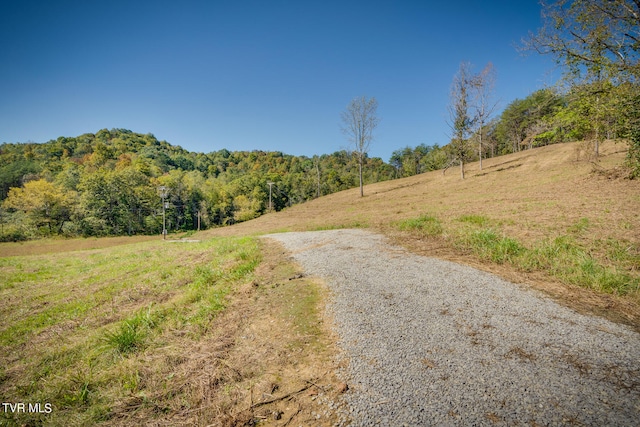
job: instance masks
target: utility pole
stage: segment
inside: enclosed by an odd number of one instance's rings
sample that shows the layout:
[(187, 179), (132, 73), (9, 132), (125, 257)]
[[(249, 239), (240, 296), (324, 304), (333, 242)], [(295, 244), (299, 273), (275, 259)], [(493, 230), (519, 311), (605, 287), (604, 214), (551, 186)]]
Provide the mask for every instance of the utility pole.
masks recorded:
[(272, 186), (276, 183), (272, 182), (267, 182), (267, 183), (269, 186), (269, 212), (273, 211), (272, 210)]
[(162, 232), (163, 236), (163, 240), (165, 240), (167, 235), (166, 222), (165, 209), (167, 208), (167, 204), (165, 202), (165, 198), (167, 197), (168, 193), (168, 189), (164, 186), (160, 186), (159, 188), (160, 192), (160, 195), (162, 199), (162, 204), (163, 226), (163, 230)]

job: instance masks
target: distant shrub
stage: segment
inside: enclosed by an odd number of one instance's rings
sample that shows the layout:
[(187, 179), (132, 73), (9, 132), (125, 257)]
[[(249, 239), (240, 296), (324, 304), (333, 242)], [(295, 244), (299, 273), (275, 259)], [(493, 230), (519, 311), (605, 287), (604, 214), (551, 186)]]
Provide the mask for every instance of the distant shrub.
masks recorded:
[(0, 233), (0, 242), (12, 242), (25, 241), (29, 239), (30, 237), (26, 235), (23, 231), (16, 229), (12, 229), (10, 230), (6, 230)]

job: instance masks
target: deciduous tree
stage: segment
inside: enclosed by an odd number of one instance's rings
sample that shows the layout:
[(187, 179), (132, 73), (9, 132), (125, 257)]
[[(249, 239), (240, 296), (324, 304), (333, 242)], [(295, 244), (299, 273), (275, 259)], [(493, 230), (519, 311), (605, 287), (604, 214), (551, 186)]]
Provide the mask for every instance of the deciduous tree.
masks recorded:
[(640, 0), (557, 0), (552, 2), (541, 1), (542, 7), (543, 27), (524, 41), (524, 48), (553, 56), (559, 64), (565, 67), (565, 77), (580, 84), (589, 89), (585, 96), (593, 106), (589, 112), (589, 119), (594, 125), (594, 153), (597, 159), (600, 141), (604, 139), (604, 129), (607, 113), (607, 99), (610, 95), (610, 89), (622, 83), (639, 84), (640, 77)]
[(479, 169), (482, 170), (483, 148), (483, 134), (485, 125), (493, 113), (497, 105), (497, 102), (492, 101), (493, 93), (495, 82), (495, 69), (490, 61), (481, 72), (472, 77), (471, 81), (472, 99), (474, 110), (474, 117), (476, 125), (476, 134), (478, 141)]
[(523, 44), (525, 49), (534, 50), (542, 54), (550, 54), (574, 76), (586, 75), (593, 78), (609, 77), (620, 81), (637, 80), (640, 76), (640, 0), (557, 0), (552, 2), (542, 1), (542, 9), (543, 27), (536, 33), (530, 34)]
[(70, 220), (75, 196), (74, 192), (66, 191), (59, 187), (43, 179), (26, 182), (23, 188), (11, 188), (8, 195), (3, 204), (5, 208), (9, 209), (20, 210), (26, 213), (33, 222), (36, 227), (40, 227), (45, 226), (49, 234), (60, 233), (65, 222)]
[(342, 131), (348, 138), (351, 143), (351, 147), (357, 159), (359, 168), (360, 196), (363, 197), (363, 167), (373, 136), (373, 132), (377, 126), (380, 120), (377, 115), (377, 111), (378, 103), (375, 97), (368, 99), (364, 96), (353, 99), (341, 115), (342, 123)]
[(473, 77), (471, 74), (470, 64), (464, 62), (460, 64), (458, 72), (454, 77), (451, 88), (450, 97), (449, 113), (450, 119), (450, 126), (452, 130), (452, 137), (449, 146), (449, 151), (454, 160), (459, 163), (460, 167), (461, 179), (465, 178), (464, 166), (470, 155), (469, 143), (468, 141), (471, 131), (473, 125), (473, 121), (470, 115), (470, 99)]

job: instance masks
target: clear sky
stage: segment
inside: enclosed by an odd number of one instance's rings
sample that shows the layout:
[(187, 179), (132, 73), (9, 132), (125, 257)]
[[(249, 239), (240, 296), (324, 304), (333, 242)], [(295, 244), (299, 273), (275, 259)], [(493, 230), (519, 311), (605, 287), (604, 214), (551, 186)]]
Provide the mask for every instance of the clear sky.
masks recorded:
[(495, 93), (501, 109), (514, 100), (555, 82), (559, 74), (550, 58), (531, 55), (524, 57), (513, 47), (526, 35), (540, 26), (540, 7), (537, 0), (348, 1), (214, 0), (206, 1), (18, 0), (0, 2), (0, 142), (44, 142), (62, 136), (74, 136), (107, 128), (123, 128), (142, 133), (153, 133), (157, 138), (196, 152), (209, 152), (225, 148), (232, 150), (272, 150), (299, 155), (328, 154), (349, 146), (340, 129), (340, 113), (355, 96), (377, 97), (381, 119), (369, 154), (387, 161), (394, 150), (408, 145), (448, 143), (447, 106), (451, 81), (461, 61), (469, 61), (478, 72), (490, 60), (497, 71)]

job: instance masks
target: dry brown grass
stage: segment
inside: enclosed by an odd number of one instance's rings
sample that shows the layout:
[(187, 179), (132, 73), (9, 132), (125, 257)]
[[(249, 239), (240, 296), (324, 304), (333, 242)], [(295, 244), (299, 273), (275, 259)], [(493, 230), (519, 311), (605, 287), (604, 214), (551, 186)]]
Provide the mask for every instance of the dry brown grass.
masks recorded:
[[(554, 232), (564, 231), (582, 217), (587, 217), (597, 226), (596, 231), (601, 234), (638, 241), (640, 237), (640, 227), (637, 227), (640, 216), (640, 184), (636, 181), (603, 178), (592, 174), (593, 166), (590, 162), (575, 161), (577, 142), (539, 148), (509, 155), (484, 160), (482, 171), (478, 170), (478, 163), (472, 163), (467, 166), (467, 179), (463, 180), (451, 169), (444, 175), (439, 170), (407, 178), (366, 185), (364, 198), (358, 198), (358, 188), (330, 195), (237, 225), (201, 232), (200, 236), (258, 234), (277, 231), (301, 231), (352, 226), (359, 224), (378, 229), (386, 229), (391, 222), (416, 216), (424, 212), (432, 213), (445, 221), (467, 214), (483, 215), (505, 224), (509, 235), (522, 238), (525, 243)], [(625, 144), (608, 141), (601, 146), (600, 167), (611, 168), (622, 163), (626, 150)]]
[[(589, 248), (594, 241), (611, 239), (622, 242), (634, 251), (640, 249), (640, 182), (627, 180), (607, 171), (619, 170), (624, 161), (627, 145), (621, 142), (607, 141), (601, 146), (601, 156), (597, 165), (585, 160), (582, 143), (570, 143), (550, 146), (485, 160), (481, 172), (476, 162), (467, 166), (467, 179), (461, 180), (455, 170), (450, 170), (444, 175), (440, 170), (402, 179), (367, 185), (364, 198), (358, 197), (358, 189), (343, 191), (230, 227), (204, 231), (200, 236), (229, 235), (254, 235), (271, 232), (312, 230), (364, 226), (381, 232), (414, 252), (460, 262), (495, 273), (513, 281), (529, 284), (544, 291), (577, 310), (602, 315), (640, 328), (640, 306), (637, 295), (623, 298), (561, 283), (544, 272), (523, 272), (507, 264), (491, 263), (456, 247), (446, 238), (425, 238), (398, 231), (393, 223), (427, 213), (436, 216), (446, 229), (457, 228), (461, 215), (479, 215), (487, 218), (506, 235), (528, 246), (564, 234), (582, 220), (589, 222), (588, 231), (578, 236)], [(630, 266), (637, 273), (640, 266)], [(602, 262), (607, 263), (606, 256), (601, 256)]]
[(87, 238), (35, 240), (15, 243), (11, 242), (4, 242), (0, 243), (0, 257), (33, 255), (38, 255), (52, 253), (87, 250), (94, 249), (100, 249), (158, 239), (162, 237), (152, 236), (121, 236), (119, 237)]

